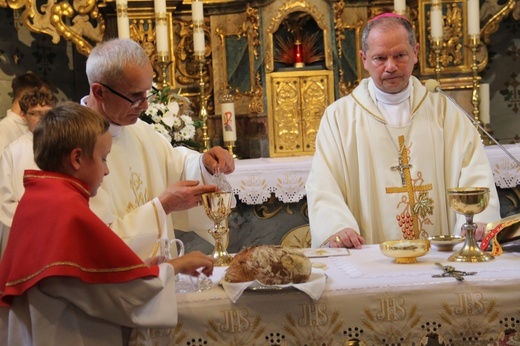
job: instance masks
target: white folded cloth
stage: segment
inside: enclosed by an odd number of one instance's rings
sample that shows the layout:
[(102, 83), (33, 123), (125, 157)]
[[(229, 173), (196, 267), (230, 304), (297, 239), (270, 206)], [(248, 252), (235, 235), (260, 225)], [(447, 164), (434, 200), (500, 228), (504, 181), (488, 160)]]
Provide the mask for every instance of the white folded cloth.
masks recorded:
[(249, 288), (259, 290), (281, 290), (293, 287), (307, 294), (315, 301), (319, 300), (325, 287), (326, 281), (326, 275), (321, 268), (312, 268), (312, 272), (308, 281), (304, 283), (280, 285), (265, 285), (257, 281), (253, 281), (238, 283), (229, 283), (224, 280), (224, 273), (220, 282), (224, 290), (231, 301), (235, 303), (246, 289)]

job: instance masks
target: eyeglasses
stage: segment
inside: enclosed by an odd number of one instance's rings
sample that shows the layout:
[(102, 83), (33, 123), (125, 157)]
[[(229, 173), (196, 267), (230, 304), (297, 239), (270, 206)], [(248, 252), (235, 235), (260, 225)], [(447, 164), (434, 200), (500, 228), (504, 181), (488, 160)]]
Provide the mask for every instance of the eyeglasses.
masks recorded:
[[(103, 83), (98, 83), (115, 95), (131, 103), (130, 107), (132, 108), (136, 108), (142, 105), (142, 103), (148, 100), (153, 95), (148, 96), (135, 100), (133, 100), (113, 89), (107, 85)], [(156, 88), (152, 86), (153, 91), (157, 91), (157, 89)]]

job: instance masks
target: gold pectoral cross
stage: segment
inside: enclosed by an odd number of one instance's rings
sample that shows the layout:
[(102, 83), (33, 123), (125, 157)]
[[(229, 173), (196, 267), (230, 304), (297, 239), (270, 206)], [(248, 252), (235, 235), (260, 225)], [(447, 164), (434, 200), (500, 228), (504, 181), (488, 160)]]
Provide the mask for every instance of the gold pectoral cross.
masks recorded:
[(419, 223), (419, 215), (413, 211), (416, 203), (415, 192), (424, 192), (432, 190), (432, 184), (421, 185), (415, 186), (411, 176), (410, 169), (413, 166), (409, 163), (408, 148), (404, 145), (405, 137), (400, 135), (398, 139), (400, 151), (399, 161), (398, 159), (399, 165), (390, 167), (393, 170), (399, 170), (401, 177), (402, 187), (386, 187), (386, 193), (406, 193), (408, 197), (408, 209), (412, 218), (413, 226), (414, 239), (418, 239), (420, 230)]

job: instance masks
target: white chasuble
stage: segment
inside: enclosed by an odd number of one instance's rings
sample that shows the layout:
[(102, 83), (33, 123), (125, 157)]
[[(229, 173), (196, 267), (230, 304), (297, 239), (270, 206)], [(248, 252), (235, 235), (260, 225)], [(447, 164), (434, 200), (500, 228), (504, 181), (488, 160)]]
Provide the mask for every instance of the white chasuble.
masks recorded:
[(1, 156), (6, 146), (24, 134), (28, 129), (26, 121), (20, 116), (9, 109), (7, 113), (6, 117), (0, 120), (0, 156)]
[[(97, 195), (90, 200), (91, 209), (143, 259), (151, 255), (161, 230), (159, 214), (152, 200), (163, 192), (170, 185), (181, 180), (197, 180), (203, 182), (200, 159), (201, 153), (182, 147), (173, 148), (170, 143), (150, 126), (139, 119), (136, 124), (117, 128), (121, 131), (113, 135), (113, 141), (112, 148), (107, 160), (110, 173), (105, 177)], [(170, 213), (167, 218), (168, 237), (174, 238), (173, 230), (194, 231), (206, 240), (211, 242), (212, 238), (207, 231), (213, 225), (204, 212), (203, 207), (195, 207), (188, 211)]]
[(442, 234), (458, 234), (465, 219), (449, 209), (446, 199), (446, 188), (479, 186), (491, 188), (489, 208), (474, 217), (475, 222), (491, 222), (500, 218), (498, 199), (491, 169), (479, 135), (471, 123), (457, 107), (440, 94), (429, 93), (416, 78), (412, 76), (411, 115), (410, 125), (396, 128), (389, 127), (370, 94), (366, 78), (351, 94), (337, 101), (327, 108), (323, 117), (317, 137), (316, 150), (306, 187), (313, 247), (319, 247), (333, 234), (347, 227), (357, 230), (368, 243), (379, 243), (386, 240)]
[(10, 229), (15, 212), (19, 202), (25, 191), (23, 181), (24, 171), (27, 169), (39, 169), (34, 161), (33, 146), (33, 133), (28, 131), (6, 147), (3, 154), (0, 158), (0, 203), (1, 207), (0, 214), (0, 235), (0, 260), (6, 247)]

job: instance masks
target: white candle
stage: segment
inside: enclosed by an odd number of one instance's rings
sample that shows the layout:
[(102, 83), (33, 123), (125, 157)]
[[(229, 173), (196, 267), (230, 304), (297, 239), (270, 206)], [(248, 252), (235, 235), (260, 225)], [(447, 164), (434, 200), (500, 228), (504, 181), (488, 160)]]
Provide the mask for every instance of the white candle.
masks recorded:
[(394, 0), (394, 12), (400, 15), (403, 15), (403, 17), (406, 13), (406, 0)]
[(192, 10), (193, 32), (194, 51), (195, 55), (203, 56), (205, 52), (204, 22), (203, 5), (202, 0), (192, 0), (191, 6)]
[(156, 23), (155, 24), (157, 52), (159, 56), (168, 56), (168, 34), (166, 14), (166, 0), (154, 0), (154, 7)]
[(223, 126), (223, 138), (225, 142), (232, 141), (237, 141), (236, 126), (235, 115), (235, 111), (234, 102), (229, 103), (222, 103), (221, 106)]
[(479, 117), (480, 121), (484, 124), (489, 124), (490, 122), (490, 93), (489, 84), (487, 83), (483, 83), (481, 84), (480, 85), (480, 92)]
[(468, 34), (470, 37), (473, 36), (479, 36), (480, 34), (480, 17), (479, 0), (468, 0), (467, 5), (467, 10), (468, 30)]
[(436, 39), (438, 40), (442, 39), (443, 35), (443, 26), (442, 9), (441, 0), (433, 0), (432, 5), (430, 10), (431, 32), (432, 39)]
[(204, 20), (203, 7), (203, 1), (201, 0), (192, 0), (191, 4), (192, 14), (192, 19), (194, 22), (196, 21), (200, 22)]
[(128, 14), (128, 5), (127, 0), (117, 0), (116, 3), (117, 23), (118, 33), (118, 37), (121, 38), (126, 39), (130, 38), (130, 32)]

